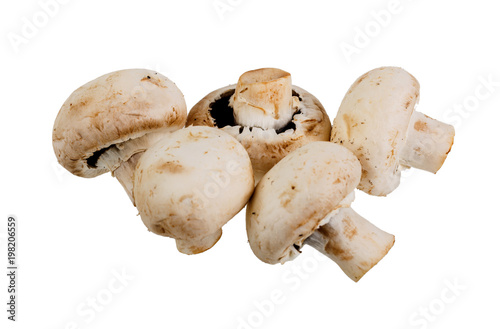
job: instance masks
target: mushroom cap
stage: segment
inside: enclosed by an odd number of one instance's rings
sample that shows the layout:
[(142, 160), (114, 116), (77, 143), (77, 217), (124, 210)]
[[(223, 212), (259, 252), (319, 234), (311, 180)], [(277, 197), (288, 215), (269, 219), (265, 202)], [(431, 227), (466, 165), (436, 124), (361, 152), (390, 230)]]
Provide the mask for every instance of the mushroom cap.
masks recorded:
[(358, 188), (372, 195), (386, 195), (394, 190), (399, 184), (401, 172), (399, 157), (400, 152), (406, 140), (410, 121), (416, 105), (419, 99), (419, 82), (410, 74), (399, 67), (381, 67), (368, 72), (357, 79), (347, 92), (341, 104), (337, 115), (333, 122), (331, 141), (344, 146), (351, 150), (359, 159), (363, 168), (362, 177)]
[(216, 127), (220, 128), (234, 137), (243, 145), (249, 154), (257, 181), (271, 168), (279, 161), (289, 153), (302, 146), (313, 141), (328, 141), (331, 133), (331, 126), (329, 117), (319, 100), (314, 96), (303, 89), (296, 86), (292, 86), (293, 93), (299, 97), (300, 102), (291, 122), (283, 128), (277, 131), (273, 129), (264, 129), (257, 127), (246, 127), (236, 124), (233, 117), (233, 110), (229, 105), (230, 97), (234, 94), (236, 85), (231, 85), (214, 91), (206, 96), (195, 105), (189, 113), (186, 125)]
[(216, 235), (220, 228), (243, 208), (253, 192), (254, 182), (250, 160), (244, 148), (231, 136), (220, 130), (207, 127), (188, 127), (167, 135), (146, 151), (139, 160), (134, 179), (134, 193), (136, 204), (142, 219), (147, 228), (154, 233), (184, 241), (197, 241)]
[[(155, 132), (167, 132), (183, 128), (187, 114), (185, 101), (181, 92), (175, 84), (164, 76), (152, 70), (140, 69), (127, 69), (107, 74), (85, 84), (73, 92), (61, 107), (54, 124), (53, 133), (53, 145), (55, 153), (60, 164), (73, 174), (83, 177), (94, 177), (109, 171), (109, 167), (95, 165), (99, 155), (114, 145), (119, 149), (124, 149), (124, 142), (134, 140), (138, 145), (133, 148), (144, 148), (151, 142), (147, 140), (147, 134)], [(117, 167), (123, 161), (127, 160), (138, 150), (127, 150), (129, 154), (124, 154), (125, 159), (118, 157), (112, 167)]]
[(293, 244), (299, 245), (317, 229), (328, 214), (340, 207), (346, 206), (342, 201), (355, 189), (359, 182), (361, 175), (361, 167), (357, 158), (347, 149), (339, 145), (328, 142), (312, 142), (296, 150), (285, 157), (268, 172), (264, 176), (257, 186), (247, 208), (246, 222), (249, 241), (253, 251), (260, 260), (270, 264), (281, 263), (294, 258), (298, 253)]

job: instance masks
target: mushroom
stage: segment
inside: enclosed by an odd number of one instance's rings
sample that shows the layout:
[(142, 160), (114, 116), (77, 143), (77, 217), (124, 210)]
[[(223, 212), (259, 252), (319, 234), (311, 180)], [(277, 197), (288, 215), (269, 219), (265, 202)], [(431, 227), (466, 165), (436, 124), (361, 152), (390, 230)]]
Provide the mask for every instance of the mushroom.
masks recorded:
[(320, 102), (313, 95), (302, 89), (291, 84), (291, 77), (289, 73), (275, 68), (264, 68), (247, 72), (242, 75), (236, 85), (231, 85), (217, 90), (207, 95), (192, 108), (188, 116), (187, 125), (217, 127), (222, 129), (237, 139), (246, 149), (250, 156), (255, 174), (256, 182), (273, 166), (288, 153), (312, 141), (329, 140), (331, 129), (330, 119)]
[(187, 115), (187, 110), (183, 95), (174, 83), (164, 76), (154, 71), (143, 69), (129, 69), (114, 72), (104, 75), (76, 89), (63, 104), (54, 123), (53, 134), (53, 147), (59, 163), (74, 175), (89, 178), (95, 177), (110, 171), (120, 181), (133, 203), (132, 185), (133, 173), (138, 160), (143, 152), (165, 134), (184, 127)]
[(235, 139), (223, 131), (208, 127), (189, 127), (177, 131), (163, 138), (145, 152), (139, 161), (134, 180), (134, 195), (141, 218), (148, 229), (156, 234), (174, 238), (179, 251), (186, 254), (195, 254), (203, 252), (212, 247), (221, 237), (222, 227), (245, 206), (254, 189), (254, 179), (250, 159), (242, 145)]
[(310, 245), (337, 263), (340, 267), (352, 280), (357, 281), (386, 255), (394, 243), (394, 236), (379, 229), (351, 209), (350, 205), (354, 198), (354, 191), (361, 177), (361, 166), (356, 157), (347, 149), (334, 143), (318, 141), (307, 144), (289, 154), (265, 174), (257, 186), (247, 208), (246, 218), (248, 239), (252, 250), (259, 259), (269, 264), (284, 263), (298, 256), (303, 245)]
[(435, 173), (440, 169), (452, 147), (455, 133), (452, 126), (431, 118), (414, 110), (419, 98), (419, 83), (413, 76), (401, 68), (393, 67), (382, 67), (373, 70), (361, 76), (350, 88), (344, 98), (337, 115), (333, 122), (331, 141), (344, 146), (351, 150), (359, 159), (363, 168), (360, 184), (358, 188), (371, 195), (384, 196), (392, 192), (399, 185), (401, 170), (413, 167)]

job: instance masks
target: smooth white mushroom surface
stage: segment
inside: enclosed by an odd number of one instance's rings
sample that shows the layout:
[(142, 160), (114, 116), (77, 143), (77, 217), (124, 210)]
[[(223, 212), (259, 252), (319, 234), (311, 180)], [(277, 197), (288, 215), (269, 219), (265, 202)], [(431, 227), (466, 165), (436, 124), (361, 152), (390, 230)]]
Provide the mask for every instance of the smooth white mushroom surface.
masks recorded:
[(207, 95), (192, 108), (188, 116), (186, 126), (201, 126), (218, 127), (237, 139), (246, 149), (252, 161), (256, 182), (273, 166), (289, 153), (303, 145), (313, 141), (326, 141), (330, 140), (331, 126), (330, 120), (325, 110), (317, 98), (305, 90), (291, 84), (291, 77), (289, 73), (278, 69), (270, 68), (265, 68), (244, 73), (236, 85), (231, 85), (217, 90)]
[(131, 190), (133, 172), (140, 154), (165, 134), (183, 127), (187, 116), (186, 104), (182, 93), (172, 81), (155, 71), (143, 69), (129, 69), (109, 73), (87, 83), (74, 91), (63, 104), (54, 123), (53, 134), (53, 143), (54, 151), (60, 164), (75, 175), (88, 178), (97, 176), (110, 171), (114, 173), (122, 184), (133, 201)]
[(212, 247), (222, 235), (222, 227), (245, 206), (254, 189), (254, 179), (250, 160), (246, 151), (238, 141), (226, 133), (218, 129), (207, 127), (189, 127), (177, 131), (163, 138), (143, 154), (139, 161), (134, 180), (134, 195), (141, 218), (148, 229), (154, 233), (176, 239), (178, 250), (187, 254), (201, 253)]
[(399, 186), (401, 171), (411, 166), (435, 173), (440, 169), (452, 147), (454, 136), (454, 130), (452, 126), (430, 118), (414, 110), (420, 95), (420, 87), (418, 81), (410, 74), (401, 68), (393, 67), (382, 67), (371, 71), (363, 75), (355, 81), (348, 91), (343, 100), (336, 117), (333, 122), (331, 140), (351, 150), (360, 160), (363, 170), (359, 188), (365, 192), (373, 195), (382, 196), (389, 194)]
[(252, 250), (259, 259), (270, 264), (283, 263), (297, 257), (303, 244), (311, 245), (335, 261), (350, 278), (357, 281), (386, 255), (394, 243), (394, 236), (379, 229), (350, 209), (354, 191), (361, 177), (361, 166), (354, 154), (342, 146), (328, 142), (312, 142), (292, 152), (272, 168), (259, 182), (247, 207), (247, 233)]

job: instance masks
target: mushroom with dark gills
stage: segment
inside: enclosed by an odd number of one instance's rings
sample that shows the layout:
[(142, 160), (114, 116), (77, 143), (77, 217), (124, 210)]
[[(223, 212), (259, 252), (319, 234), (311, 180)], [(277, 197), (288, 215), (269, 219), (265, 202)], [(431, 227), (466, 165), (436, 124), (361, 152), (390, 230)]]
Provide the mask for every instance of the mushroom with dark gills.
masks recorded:
[(360, 160), (363, 170), (359, 188), (368, 194), (380, 196), (385, 196), (398, 187), (402, 169), (413, 167), (435, 173), (440, 169), (452, 147), (455, 133), (453, 126), (431, 118), (414, 110), (419, 100), (420, 88), (418, 81), (409, 73), (399, 67), (382, 67), (368, 72), (357, 79), (348, 91), (343, 100), (336, 117), (333, 122), (331, 140), (350, 149)]
[(137, 208), (146, 227), (154, 233), (176, 239), (177, 249), (186, 254), (195, 254), (203, 252), (212, 247), (221, 237), (222, 227), (245, 206), (254, 189), (254, 179), (250, 159), (242, 145), (235, 139), (221, 130), (208, 127), (188, 127), (166, 136), (146, 151), (140, 159), (136, 170), (134, 182), (134, 192)]
[(329, 141), (331, 129), (330, 120), (325, 110), (317, 98), (303, 89), (291, 84), (291, 75), (287, 72), (273, 68), (265, 68), (247, 72), (241, 75), (237, 84), (228, 86), (217, 90), (207, 95), (192, 108), (188, 116), (186, 125), (218, 127), (236, 138), (245, 148), (249, 154), (257, 181), (274, 165), (290, 152), (312, 141)]
[(154, 71), (143, 69), (129, 69), (114, 72), (104, 75), (76, 89), (63, 104), (56, 118), (53, 129), (53, 148), (59, 163), (71, 173), (81, 177), (92, 178), (110, 171), (120, 182), (133, 202), (132, 185), (133, 173), (138, 160), (144, 151), (164, 135), (183, 127), (187, 116), (186, 104), (182, 93), (174, 83), (164, 76)]
[(249, 243), (256, 256), (264, 262), (272, 264), (284, 263), (295, 258), (304, 244), (310, 245), (336, 262), (352, 280), (357, 281), (386, 255), (394, 243), (394, 236), (379, 229), (351, 209), (350, 205), (354, 198), (354, 191), (361, 177), (361, 167), (359, 161), (348, 149), (334, 143), (318, 141), (310, 143), (289, 154), (265, 174), (256, 187), (255, 191), (247, 207), (246, 220)]

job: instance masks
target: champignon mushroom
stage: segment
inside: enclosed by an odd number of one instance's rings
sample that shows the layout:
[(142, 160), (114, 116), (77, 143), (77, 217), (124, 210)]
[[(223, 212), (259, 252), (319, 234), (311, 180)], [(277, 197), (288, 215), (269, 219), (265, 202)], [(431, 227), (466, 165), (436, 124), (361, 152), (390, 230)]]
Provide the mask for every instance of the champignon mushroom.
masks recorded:
[(237, 85), (232, 85), (217, 90), (209, 94), (196, 104), (189, 113), (186, 125), (217, 127), (222, 129), (237, 139), (246, 149), (250, 156), (255, 174), (256, 182), (273, 166), (281, 159), (295, 149), (312, 141), (322, 140), (326, 141), (330, 139), (331, 126), (328, 116), (320, 102), (311, 94), (296, 86), (292, 86), (290, 73), (274, 68), (265, 68), (244, 73), (239, 79)]
[(348, 148), (357, 156), (363, 167), (361, 182), (358, 188), (371, 195), (384, 196), (392, 192), (399, 184), (402, 169), (413, 167), (435, 173), (440, 169), (452, 147), (455, 133), (452, 126), (431, 118), (414, 110), (419, 98), (419, 83), (415, 78), (403, 69), (395, 67), (383, 67), (373, 70), (361, 76), (350, 88), (344, 98), (337, 115), (333, 122), (331, 140)]
[(189, 127), (177, 131), (163, 138), (145, 152), (139, 161), (134, 180), (134, 195), (141, 218), (148, 229), (156, 234), (174, 238), (179, 251), (186, 254), (196, 254), (206, 251), (218, 241), (222, 233), (222, 227), (245, 206), (254, 189), (254, 179), (250, 160), (245, 150), (238, 141), (223, 131), (208, 127)]
[(354, 198), (354, 191), (361, 177), (361, 167), (359, 162), (349, 150), (337, 144), (322, 141), (309, 143), (289, 154), (265, 174), (257, 186), (247, 208), (247, 232), (250, 245), (256, 256), (264, 262), (271, 264), (284, 263), (297, 257), (303, 244), (308, 244), (335, 261), (352, 280), (357, 281), (383, 258), (394, 244), (394, 236), (379, 229), (351, 209), (350, 205)]
[(87, 83), (73, 92), (61, 107), (54, 124), (53, 133), (53, 147), (59, 163), (71, 173), (81, 177), (92, 178), (110, 171), (120, 181), (133, 203), (132, 184), (133, 173), (138, 160), (143, 152), (163, 135), (184, 127), (187, 115), (187, 110), (183, 95), (174, 83), (164, 76), (154, 71), (143, 69), (129, 69), (109, 73)]

